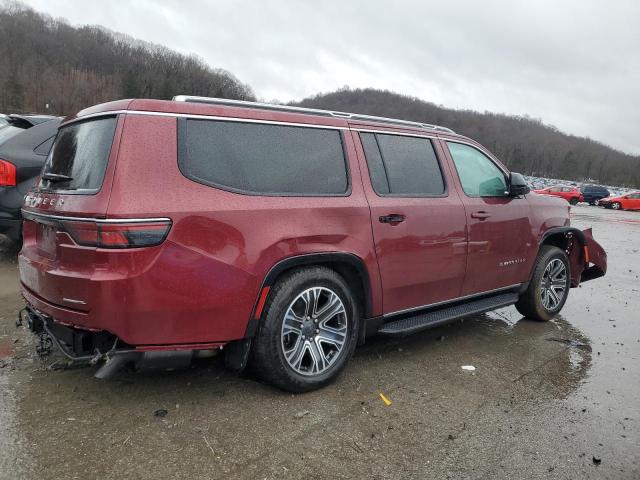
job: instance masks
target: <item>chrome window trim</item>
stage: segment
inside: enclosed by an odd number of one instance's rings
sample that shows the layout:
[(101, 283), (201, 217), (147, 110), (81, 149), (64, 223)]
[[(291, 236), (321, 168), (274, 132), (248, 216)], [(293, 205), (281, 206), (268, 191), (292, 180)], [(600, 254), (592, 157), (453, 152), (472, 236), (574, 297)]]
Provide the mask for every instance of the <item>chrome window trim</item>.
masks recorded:
[[(113, 111), (98, 112), (75, 118), (62, 124), (60, 128), (70, 124), (92, 118), (122, 114), (185, 118), (202, 119), (248, 123), (268, 124), (279, 125), (326, 129), (343, 130), (372, 133), (390, 134), (435, 139), (442, 138), (446, 140), (449, 137), (442, 137), (435, 133), (412, 133), (390, 130), (384, 130), (372, 128), (365, 128), (349, 126), (322, 125), (307, 123), (278, 121), (240, 117), (234, 117), (207, 115), (175, 113), (171, 112), (163, 112), (132, 110), (111, 110)], [(448, 135), (454, 135), (457, 142), (457, 134), (453, 133), (441, 132)]]
[(188, 114), (165, 112), (142, 111), (136, 110), (115, 110), (106, 112), (99, 112), (76, 118), (62, 124), (60, 128), (79, 121), (83, 121), (90, 118), (94, 118), (102, 116), (109, 116), (119, 114), (124, 114), (167, 117), (184, 118), (225, 121), (231, 122), (248, 123), (267, 124), (298, 127), (338, 130), (349, 130), (349, 126), (318, 125), (309, 123), (291, 122), (278, 121), (233, 117), (206, 115)]
[(89, 222), (109, 224), (128, 223), (140, 223), (171, 222), (171, 219), (167, 217), (154, 217), (132, 218), (105, 219), (90, 217), (82, 217), (66, 216), (47, 214), (27, 210), (23, 208), (21, 210), (24, 218), (33, 217), (59, 221), (70, 221)]
[(353, 127), (349, 129), (356, 132), (382, 134), (404, 136), (433, 139), (437, 139), (442, 138), (436, 135), (425, 134), (413, 133), (401, 132), (390, 130), (383, 130)]
[(420, 306), (396, 311), (383, 314), (383, 318), (386, 318), (398, 315), (435, 307), (447, 304), (470, 299), (481, 296), (508, 290), (512, 290), (521, 287), (523, 283), (519, 283), (508, 286), (464, 296)]

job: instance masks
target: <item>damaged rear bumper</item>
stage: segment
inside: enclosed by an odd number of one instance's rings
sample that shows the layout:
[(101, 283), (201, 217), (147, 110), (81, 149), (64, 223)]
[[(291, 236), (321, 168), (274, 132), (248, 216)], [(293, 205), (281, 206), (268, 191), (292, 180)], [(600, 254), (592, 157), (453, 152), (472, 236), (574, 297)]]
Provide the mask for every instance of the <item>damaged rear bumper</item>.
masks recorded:
[(159, 347), (152, 349), (146, 346), (144, 350), (128, 345), (116, 336), (106, 331), (96, 331), (81, 329), (66, 325), (57, 321), (29, 305), (20, 311), (16, 324), (25, 326), (35, 334), (39, 336), (40, 341), (35, 350), (41, 355), (47, 355), (54, 346), (66, 357), (73, 362), (86, 363), (93, 365), (104, 362), (95, 374), (95, 378), (106, 379), (111, 377), (126, 364), (130, 363), (140, 370), (159, 370), (187, 368), (196, 354), (196, 350), (188, 348), (175, 350), (164, 347)]

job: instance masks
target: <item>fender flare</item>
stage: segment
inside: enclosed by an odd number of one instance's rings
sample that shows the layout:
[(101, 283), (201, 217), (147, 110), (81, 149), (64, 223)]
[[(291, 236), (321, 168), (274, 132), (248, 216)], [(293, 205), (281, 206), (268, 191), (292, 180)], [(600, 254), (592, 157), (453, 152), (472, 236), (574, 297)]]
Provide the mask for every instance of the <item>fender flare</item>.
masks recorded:
[(553, 235), (561, 233), (570, 233), (575, 234), (580, 241), (583, 246), (585, 243), (585, 238), (583, 232), (575, 227), (565, 226), (563, 227), (555, 227), (551, 228), (544, 233), (540, 240), (538, 244), (538, 251), (544, 243), (547, 238)]
[[(363, 259), (355, 254), (342, 252), (318, 252), (291, 256), (279, 261), (271, 267), (265, 276), (257, 293), (245, 333), (245, 338), (250, 338), (254, 336), (258, 323), (258, 318), (256, 318), (256, 312), (266, 287), (271, 287), (282, 273), (293, 268), (317, 264), (329, 264), (336, 263), (347, 264), (354, 267), (361, 279), (364, 297), (364, 307), (363, 318), (367, 318), (371, 316), (372, 306), (372, 300), (371, 285), (368, 271)], [(262, 300), (266, 299), (267, 293)]]

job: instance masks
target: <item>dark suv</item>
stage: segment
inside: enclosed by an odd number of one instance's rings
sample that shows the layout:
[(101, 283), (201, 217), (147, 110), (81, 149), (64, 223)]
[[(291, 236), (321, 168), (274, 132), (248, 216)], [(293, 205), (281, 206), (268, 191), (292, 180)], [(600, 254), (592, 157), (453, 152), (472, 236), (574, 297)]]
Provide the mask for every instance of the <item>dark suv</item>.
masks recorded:
[(12, 115), (6, 118), (7, 125), (0, 124), (0, 234), (4, 234), (14, 241), (19, 241), (21, 230), (21, 209), (24, 197), (35, 183), (50, 150), (59, 125), (62, 118), (43, 115)]
[(547, 321), (563, 308), (570, 287), (606, 273), (606, 254), (590, 234), (569, 226), (569, 204), (561, 199), (531, 193), (520, 175), (509, 172), (493, 155), (476, 142), (439, 126), (352, 114), (195, 97), (180, 96), (171, 101), (125, 100), (94, 106), (63, 122), (38, 184), (24, 200), (24, 241), (19, 261), (22, 291), (28, 305), (20, 316), (34, 331), (47, 333), (66, 355), (77, 360), (107, 360), (97, 375), (108, 376), (123, 363), (187, 362), (200, 350), (223, 349), (228, 366), (241, 370), (249, 361), (262, 378), (291, 392), (319, 388), (335, 377), (367, 335), (403, 335), (469, 315), (514, 304), (524, 316)]
[(581, 189), (584, 201), (592, 205), (597, 205), (601, 199), (608, 197), (610, 193), (605, 187), (594, 185), (584, 185)]

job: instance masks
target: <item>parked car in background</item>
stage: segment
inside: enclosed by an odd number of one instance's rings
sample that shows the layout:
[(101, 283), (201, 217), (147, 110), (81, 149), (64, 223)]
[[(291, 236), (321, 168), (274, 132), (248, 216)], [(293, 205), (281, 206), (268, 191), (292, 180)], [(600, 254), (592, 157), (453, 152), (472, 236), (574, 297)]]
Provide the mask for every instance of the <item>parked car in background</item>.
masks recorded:
[(571, 205), (575, 205), (580, 202), (584, 201), (583, 195), (577, 187), (573, 186), (562, 186), (558, 185), (556, 186), (549, 187), (542, 189), (534, 190), (535, 193), (547, 195), (557, 196), (562, 198), (568, 201)]
[(61, 118), (48, 116), (20, 116), (12, 115), (8, 117), (8, 124), (0, 128), (0, 233), (6, 235), (14, 241), (19, 241), (21, 234), (21, 208), (25, 194), (34, 185), (53, 143)]
[(38, 183), (24, 199), (24, 242), (19, 257), (22, 293), (28, 305), (20, 317), (35, 332), (46, 332), (67, 356), (82, 360), (106, 360), (96, 375), (106, 378), (126, 362), (144, 367), (157, 362), (187, 365), (199, 350), (223, 349), (228, 366), (242, 370), (249, 360), (260, 377), (281, 388), (298, 392), (321, 387), (335, 378), (367, 335), (401, 336), (463, 317), (511, 305), (530, 318), (546, 322), (562, 309), (571, 287), (606, 274), (606, 253), (592, 238), (591, 231), (571, 227), (568, 203), (549, 196), (532, 195), (522, 176), (511, 172), (483, 146), (444, 127), (362, 115), (199, 97), (177, 97), (175, 101), (143, 100), (118, 101), (87, 108), (63, 122)]
[(583, 201), (592, 205), (597, 205), (600, 200), (609, 196), (610, 192), (605, 187), (594, 185), (582, 185), (581, 192), (583, 197)]
[(615, 197), (608, 197), (600, 200), (599, 205), (616, 210), (640, 210), (640, 192), (632, 192), (627, 194), (626, 194)]
[(2, 128), (4, 126), (8, 125), (9, 121), (7, 116), (3, 114), (0, 114), (0, 128)]

